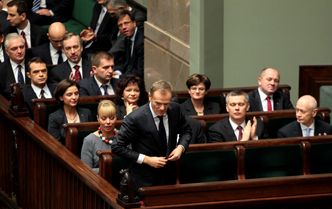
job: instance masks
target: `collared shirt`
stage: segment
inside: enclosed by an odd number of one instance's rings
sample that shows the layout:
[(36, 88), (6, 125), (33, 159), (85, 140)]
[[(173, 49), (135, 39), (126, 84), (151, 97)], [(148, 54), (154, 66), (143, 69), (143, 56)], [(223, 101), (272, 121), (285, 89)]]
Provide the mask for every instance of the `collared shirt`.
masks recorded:
[(0, 46), (0, 61), (3, 62), (4, 62), (5, 58), (4, 57), (4, 51), (2, 46)]
[(41, 88), (37, 86), (32, 83), (31, 82), (31, 86), (33, 90), (39, 99), (41, 98), (41, 91), (43, 88), (44, 92), (44, 97), (47, 98), (52, 98), (52, 95), (47, 85), (45, 85), (41, 90)]
[[(239, 132), (238, 127), (239, 125), (238, 125), (229, 118), (229, 121), (233, 130), (235, 134), (237, 139), (239, 138)], [(243, 131), (246, 125), (245, 121), (243, 121), (240, 125), (242, 128)]]
[(10, 59), (10, 63), (13, 70), (13, 73), (15, 78), (15, 82), (18, 83), (18, 78), (17, 80), (18, 76), (18, 65), (21, 65), (22, 66), (21, 71), (23, 75), (24, 83), (26, 80), (25, 73), (26, 75), (26, 73), (24, 61), (22, 63), (18, 64)]
[[(108, 85), (107, 91), (108, 95), (115, 95), (114, 89), (113, 88), (110, 82), (106, 83), (106, 85)], [(101, 94), (104, 95), (104, 93), (105, 93), (103, 88), (102, 87), (103, 84), (95, 77), (97, 76), (94, 76), (94, 78), (97, 84), (101, 91)]]
[[(53, 65), (57, 65), (58, 63), (58, 59), (59, 55), (58, 52), (57, 54), (58, 50), (54, 48), (52, 44), (50, 42), (50, 53), (52, 61), (52, 62)], [(67, 58), (64, 52), (62, 50), (62, 56), (64, 63), (67, 59)]]
[(135, 40), (138, 28), (136, 26), (135, 31), (133, 35), (130, 39), (132, 44), (131, 45), (131, 57), (133, 54), (133, 52)]
[[(266, 95), (259, 87), (258, 90), (261, 102), (263, 109), (263, 111), (268, 111), (267, 103), (267, 99), (268, 95)], [(273, 110), (274, 110), (274, 106), (273, 97), (271, 94), (270, 98), (272, 109)]]
[(107, 11), (107, 8), (104, 6), (102, 6), (99, 16), (96, 27), (94, 32), (97, 37), (97, 35), (98, 31), (103, 20)]
[(22, 30), (17, 28), (18, 34), (21, 35), (21, 32), (24, 31), (25, 35), (25, 36), (27, 43), (28, 48), (31, 48), (31, 26), (29, 20), (28, 23), (26, 27)]
[(69, 60), (68, 61), (69, 64), (71, 69), (71, 73), (74, 75), (75, 75), (75, 71), (74, 66), (77, 65), (79, 66), (79, 70), (81, 75), (82, 80), (84, 78), (83, 75), (83, 71), (82, 66), (83, 68), (82, 63), (82, 59), (80, 59), (80, 60), (77, 64), (72, 62)]
[(307, 129), (309, 128), (310, 129), (309, 136), (314, 136), (314, 131), (315, 129), (314, 122), (308, 127), (306, 126), (302, 124), (300, 124), (302, 132), (302, 136), (307, 136)]

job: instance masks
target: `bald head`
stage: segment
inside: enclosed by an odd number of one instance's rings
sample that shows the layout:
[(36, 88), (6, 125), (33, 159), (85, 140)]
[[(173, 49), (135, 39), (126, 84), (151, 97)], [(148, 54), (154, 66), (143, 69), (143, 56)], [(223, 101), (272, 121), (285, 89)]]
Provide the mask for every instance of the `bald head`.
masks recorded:
[(66, 29), (64, 24), (60, 22), (55, 22), (50, 25), (48, 30), (48, 34), (47, 34), (50, 41), (52, 45), (55, 49), (60, 50), (62, 49), (62, 41), (66, 33)]
[(296, 106), (296, 117), (298, 122), (308, 127), (312, 124), (317, 113), (317, 102), (315, 98), (310, 95), (304, 95), (298, 99)]

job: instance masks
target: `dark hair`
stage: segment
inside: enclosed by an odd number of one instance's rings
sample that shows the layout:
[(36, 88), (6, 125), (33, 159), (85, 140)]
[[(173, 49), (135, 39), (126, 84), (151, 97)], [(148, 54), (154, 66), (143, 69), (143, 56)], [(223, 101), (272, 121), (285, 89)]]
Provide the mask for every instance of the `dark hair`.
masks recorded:
[(124, 90), (128, 85), (128, 84), (133, 83), (138, 85), (140, 91), (140, 95), (138, 100), (137, 103), (140, 106), (148, 102), (148, 95), (146, 91), (144, 82), (140, 77), (133, 75), (128, 75), (124, 77), (123, 77), (118, 81), (115, 94), (116, 96), (115, 100), (116, 104), (120, 105), (124, 103), (122, 99)]
[(20, 16), (22, 13), (26, 13), (28, 16), (28, 7), (25, 1), (23, 0), (11, 0), (13, 1), (9, 1), (7, 4), (7, 7), (11, 7), (16, 6), (17, 8), (17, 12)]
[(131, 21), (135, 22), (135, 17), (134, 16), (130, 11), (126, 10), (123, 10), (117, 14), (117, 16), (118, 20), (119, 20), (128, 15)]
[(28, 72), (32, 71), (31, 70), (30, 65), (33, 63), (42, 63), (46, 65), (46, 63), (41, 59), (43, 58), (37, 57), (33, 57), (33, 58), (29, 60), (28, 65)]
[(54, 92), (54, 96), (58, 102), (62, 103), (63, 105), (63, 103), (60, 99), (61, 96), (63, 96), (67, 89), (72, 86), (76, 86), (79, 90), (79, 85), (74, 81), (69, 79), (65, 79), (61, 81), (57, 84), (57, 85)]
[(197, 85), (201, 83), (203, 83), (205, 86), (205, 90), (208, 91), (210, 89), (211, 83), (210, 79), (206, 76), (203, 74), (192, 74), (188, 79), (187, 78), (186, 85), (189, 90), (192, 86)]
[(100, 52), (95, 53), (97, 54), (92, 55), (91, 60), (92, 67), (93, 66), (98, 66), (96, 67), (100, 66), (100, 62), (102, 58), (103, 59), (109, 60), (114, 59), (114, 56), (113, 55), (109, 53), (104, 51), (100, 51)]

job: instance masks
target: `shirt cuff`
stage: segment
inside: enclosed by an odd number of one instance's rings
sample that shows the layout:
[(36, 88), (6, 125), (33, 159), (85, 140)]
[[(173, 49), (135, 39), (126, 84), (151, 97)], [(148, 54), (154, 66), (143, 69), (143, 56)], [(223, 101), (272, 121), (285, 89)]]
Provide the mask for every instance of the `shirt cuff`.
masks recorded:
[(139, 156), (136, 162), (139, 164), (142, 164), (144, 160), (145, 156), (144, 154), (139, 154)]
[(54, 12), (51, 10), (49, 10), (49, 11), (52, 17), (53, 15), (54, 17)]
[(180, 144), (177, 146), (182, 148), (182, 153), (186, 152), (185, 151), (185, 149), (183, 145)]

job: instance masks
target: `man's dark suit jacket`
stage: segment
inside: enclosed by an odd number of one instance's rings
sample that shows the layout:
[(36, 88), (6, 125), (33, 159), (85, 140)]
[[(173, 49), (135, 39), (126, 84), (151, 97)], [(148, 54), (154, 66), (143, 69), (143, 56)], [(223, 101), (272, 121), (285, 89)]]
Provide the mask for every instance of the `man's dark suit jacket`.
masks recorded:
[[(98, 51), (108, 51), (112, 46), (112, 40), (115, 41), (118, 33), (117, 18), (111, 17), (110, 13), (106, 12), (106, 13), (99, 27), (97, 34), (97, 36), (93, 41), (92, 45), (87, 49), (85, 50), (89, 53), (94, 53)], [(95, 31), (99, 17), (102, 7), (100, 4), (96, 3), (93, 9), (92, 19), (91, 20), (90, 27)], [(90, 43), (85, 43), (88, 44)]]
[[(31, 44), (31, 48), (34, 47), (35, 47), (47, 42), (48, 39), (47, 38), (46, 31), (45, 31), (38, 26), (33, 24), (30, 24), (30, 30)], [(5, 34), (12, 33), (18, 33), (18, 29), (17, 31), (16, 27), (10, 26), (5, 33)]]
[[(220, 106), (221, 105), (215, 102), (204, 100), (204, 115), (213, 114), (217, 114), (221, 113)], [(196, 112), (194, 107), (190, 98), (181, 104), (181, 109), (184, 114), (189, 116), (192, 115), (197, 115), (197, 112)]]
[[(72, 70), (70, 66), (69, 62), (68, 60), (56, 66), (49, 71), (49, 83), (57, 83), (64, 79), (68, 79)], [(82, 79), (90, 77), (91, 65), (91, 64), (87, 59), (83, 59), (82, 57), (82, 73), (83, 71)]]
[(31, 57), (39, 57), (45, 62), (47, 66), (53, 65), (51, 56), (50, 51), (50, 42), (42, 44), (42, 45), (31, 48)]
[[(302, 134), (302, 130), (300, 125), (301, 124), (296, 121), (292, 122), (279, 129), (277, 134), (279, 138), (290, 137), (299, 137), (303, 136)], [(326, 133), (328, 135), (332, 134), (332, 126), (324, 121), (320, 120), (322, 119), (315, 118), (315, 125), (314, 136), (323, 135)]]
[[(29, 15), (30, 20), (35, 24), (41, 25), (50, 24), (57, 21), (61, 22), (65, 22), (69, 20), (72, 16), (74, 1), (72, 0), (46, 0), (46, 7), (54, 13), (54, 16), (43, 16), (30, 12)], [(28, 4), (28, 8), (32, 8), (32, 6), (33, 0), (28, 0), (27, 3)]]
[(8, 21), (7, 22), (7, 17), (8, 13), (6, 11), (2, 10), (0, 10), (0, 21), (2, 32), (6, 31), (7, 29), (10, 25)]
[[(289, 96), (278, 90), (273, 95), (273, 100), (274, 110), (293, 109), (295, 109), (294, 108), (290, 100)], [(250, 107), (249, 111), (263, 111), (263, 109), (261, 101), (259, 94), (258, 89), (255, 90), (248, 93), (249, 97)]]
[[(48, 126), (48, 132), (59, 141), (62, 143), (66, 142), (65, 141), (65, 130), (63, 126), (63, 124), (69, 123), (68, 122), (65, 113), (62, 107), (56, 111), (52, 113), (49, 115)], [(78, 108), (77, 110), (80, 120), (80, 122), (86, 122), (93, 121), (92, 117), (91, 112), (89, 109), (83, 108)]]
[[(24, 100), (30, 114), (30, 116), (33, 120), (33, 112), (32, 103), (32, 99), (39, 98), (33, 90), (31, 86), (32, 85), (24, 85), (22, 89), (23, 97), (24, 95)], [(54, 96), (53, 93), (55, 89), (56, 86), (51, 84), (52, 85), (47, 85), (49, 89), (52, 96), (52, 97)]]
[[(112, 151), (118, 155), (131, 160), (133, 163), (130, 169), (130, 172), (137, 186), (156, 185), (175, 183), (174, 168), (175, 162), (167, 162), (167, 164), (164, 168), (156, 169), (144, 164), (139, 164), (136, 162), (140, 153), (149, 156), (157, 156), (159, 157), (166, 156), (174, 150), (178, 144), (181, 144), (186, 150), (190, 142), (191, 136), (191, 130), (186, 120), (186, 118), (181, 112), (179, 104), (174, 103), (170, 103), (167, 111), (169, 126), (169, 137), (167, 150), (164, 149), (160, 140), (155, 122), (148, 104), (142, 106), (130, 114), (126, 116), (119, 131), (112, 144)], [(179, 140), (177, 143), (177, 135), (180, 134)], [(131, 144), (131, 148), (126, 147)]]
[[(101, 95), (101, 91), (100, 88), (97, 83), (94, 77), (89, 77), (82, 79), (79, 83), (80, 87), (79, 92), (80, 90), (80, 96), (94, 96)], [(114, 91), (115, 91), (116, 81), (118, 79), (111, 79), (111, 85)]]
[[(229, 121), (229, 117), (227, 117), (217, 122), (210, 127), (208, 131), (208, 136), (207, 138), (208, 142), (220, 142), (233, 141), (237, 141), (237, 138)], [(257, 123), (256, 134), (258, 137), (258, 139), (265, 138), (267, 137), (264, 134), (264, 126), (261, 120), (257, 118)]]
[[(11, 64), (9, 59), (6, 60), (6, 61), (0, 64), (0, 79), (1, 77), (0, 84), (0, 91), (2, 95), (8, 99), (12, 98), (11, 97), (11, 89), (10, 85), (13, 83), (17, 83), (16, 82)], [(30, 84), (30, 80), (26, 75), (22, 75), (25, 76), (25, 84)], [(26, 71), (27, 70), (27, 66), (25, 66)]]

